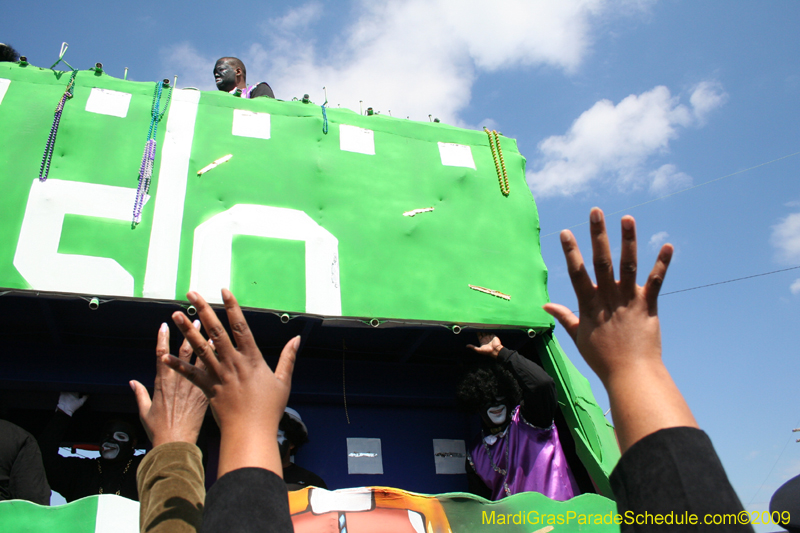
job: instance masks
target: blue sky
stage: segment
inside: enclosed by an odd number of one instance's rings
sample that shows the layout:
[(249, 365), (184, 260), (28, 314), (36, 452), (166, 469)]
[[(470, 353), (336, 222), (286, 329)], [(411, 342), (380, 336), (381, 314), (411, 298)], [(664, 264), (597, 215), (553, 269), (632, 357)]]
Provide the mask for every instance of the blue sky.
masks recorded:
[[(426, 121), (429, 114), (465, 128), (487, 125), (516, 140), (528, 163), (527, 179), (540, 211), (543, 255), (549, 267), (551, 300), (576, 307), (560, 248), (557, 230), (586, 222), (590, 206), (601, 206), (609, 216), (613, 243), (619, 243), (619, 217), (626, 212), (638, 219), (641, 271), (649, 270), (661, 243), (672, 242), (677, 250), (662, 292), (666, 293), (800, 265), (800, 136), (797, 129), (800, 116), (800, 3), (793, 1), (576, 0), (572, 1), (397, 1), (280, 3), (260, 2), (165, 4), (145, 0), (125, 10), (107, 2), (9, 4), (3, 7), (0, 41), (12, 44), (35, 65), (47, 67), (56, 60), (62, 40), (70, 44), (65, 60), (83, 70), (100, 61), (109, 74), (145, 82), (179, 75), (178, 85), (213, 89), (212, 68), (216, 57), (235, 54), (247, 63), (249, 82), (268, 81), (281, 100), (308, 94), (321, 104), (325, 85), (330, 104), (358, 110), (360, 100), (379, 111)], [(661, 307), (665, 361), (703, 428), (710, 434), (740, 498), (751, 510), (765, 509), (773, 490), (800, 471), (800, 447), (790, 429), (800, 426), (798, 328), (800, 313), (800, 269), (663, 296)], [(562, 331), (559, 337), (568, 354), (590, 380), (601, 407), (609, 406), (602, 387)], [(590, 249), (586, 224), (573, 228), (585, 253)]]

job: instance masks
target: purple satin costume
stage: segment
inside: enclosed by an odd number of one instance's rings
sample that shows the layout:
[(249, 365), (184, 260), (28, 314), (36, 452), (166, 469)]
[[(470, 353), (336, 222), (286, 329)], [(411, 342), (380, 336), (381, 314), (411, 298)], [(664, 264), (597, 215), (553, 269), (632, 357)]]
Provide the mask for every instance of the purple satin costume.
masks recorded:
[(245, 98), (251, 98), (250, 94), (253, 90), (259, 84), (249, 85), (246, 89), (243, 90), (241, 95), (240, 96), (240, 97)]
[(480, 434), (469, 450), (468, 459), (477, 473), (491, 491), (493, 500), (498, 500), (506, 496), (527, 491), (536, 491), (554, 500), (565, 501), (580, 493), (563, 452), (555, 424), (546, 429), (537, 428), (524, 420), (517, 405), (513, 413), (511, 421), (506, 431), (491, 445), (484, 442), (484, 435)]

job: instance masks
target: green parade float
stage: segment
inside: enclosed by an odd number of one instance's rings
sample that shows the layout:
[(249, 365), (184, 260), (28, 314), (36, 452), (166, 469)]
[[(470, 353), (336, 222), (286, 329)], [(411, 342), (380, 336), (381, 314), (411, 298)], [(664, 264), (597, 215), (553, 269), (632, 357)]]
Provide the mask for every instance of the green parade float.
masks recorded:
[[(243, 99), (224, 93), (172, 88), (168, 82), (134, 82), (111, 77), (101, 69), (58, 71), (22, 63), (0, 63), (0, 172), (1, 194), (0, 303), (7, 325), (28, 338), (12, 338), (4, 355), (2, 386), (44, 412), (54, 391), (81, 387), (120, 410), (133, 412), (133, 399), (123, 400), (128, 379), (153, 380), (152, 360), (124, 350), (154, 346), (157, 327), (174, 309), (189, 308), (184, 295), (191, 288), (218, 304), (220, 287), (230, 287), (249, 316), (265, 354), (296, 332), (304, 336), (293, 395), (307, 413), (337, 414), (337, 421), (311, 432), (312, 443), (380, 433), (369, 421), (389, 417), (401, 429), (436, 404), (445, 420), (456, 418), (451, 395), (453, 359), (441, 355), (475, 341), (468, 332), (483, 329), (499, 332), (505, 344), (538, 361), (556, 381), (563, 425), (596, 492), (557, 503), (537, 493), (522, 493), (494, 503), (446, 488), (431, 497), (409, 492), (439, 492), (390, 472), (393, 461), (404, 461), (412, 480), (433, 469), (416, 456), (392, 459), (388, 436), (384, 436), (385, 475), (348, 477), (331, 466), (327, 476), (335, 487), (388, 485), (399, 489), (360, 489), (407, 500), (405, 509), (421, 509), (425, 531), (618, 531), (608, 518), (617, 511), (607, 478), (620, 456), (613, 430), (596, 403), (588, 383), (567, 358), (553, 334), (554, 322), (540, 307), (548, 301), (547, 270), (540, 252), (538, 211), (524, 178), (525, 161), (513, 140), (496, 133), (354, 112), (301, 100)], [(138, 530), (135, 510), (115, 496), (94, 496), (52, 509), (18, 501), (0, 503), (1, 530), (71, 532)], [(127, 340), (111, 357), (100, 332), (113, 336), (118, 329)], [(11, 361), (11, 350), (35, 354)], [(303, 490), (293, 500), (293, 508), (302, 509)], [(463, 428), (444, 437), (468, 438)]]

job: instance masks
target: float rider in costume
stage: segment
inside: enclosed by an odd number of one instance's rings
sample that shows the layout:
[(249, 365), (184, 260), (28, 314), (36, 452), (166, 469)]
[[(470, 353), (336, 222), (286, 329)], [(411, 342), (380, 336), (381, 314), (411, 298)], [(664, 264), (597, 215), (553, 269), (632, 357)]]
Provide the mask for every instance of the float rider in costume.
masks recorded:
[(580, 493), (563, 451), (554, 421), (555, 411), (558, 407), (554, 380), (537, 364), (516, 352), (504, 348), (499, 338), (491, 334), (479, 334), (480, 346), (467, 345), (471, 349), (492, 359), (490, 363), (469, 373), (463, 377), (458, 387), (457, 398), (460, 405), (470, 411), (481, 415), (483, 431), (469, 444), (466, 465), (470, 491), (491, 500), (497, 500), (519, 492), (536, 491), (557, 501), (565, 501)]
[(218, 90), (229, 92), (230, 94), (244, 98), (254, 98), (264, 96), (274, 98), (274, 94), (270, 86), (265, 81), (255, 85), (248, 86), (246, 82), (246, 68), (242, 61), (237, 58), (231, 57), (223, 57), (216, 61), (213, 73)]
[(58, 492), (69, 502), (87, 496), (99, 494), (115, 494), (138, 501), (138, 491), (136, 481), (136, 474), (138, 467), (144, 456), (134, 456), (137, 441), (135, 428), (130, 424), (121, 420), (109, 420), (103, 429), (100, 450), (101, 456), (95, 459), (71, 457), (62, 457), (57, 451), (71, 420), (73, 413), (83, 405), (88, 396), (69, 393), (61, 393), (54, 418), (48, 424), (38, 439), (48, 480), (52, 489)]
[(290, 407), (286, 407), (282, 418), (279, 424), (278, 440), (283, 469), (283, 478), (289, 491), (298, 490), (311, 486), (327, 489), (327, 485), (318, 475), (291, 462), (291, 458), (303, 444), (308, 442), (308, 431), (298, 412)]

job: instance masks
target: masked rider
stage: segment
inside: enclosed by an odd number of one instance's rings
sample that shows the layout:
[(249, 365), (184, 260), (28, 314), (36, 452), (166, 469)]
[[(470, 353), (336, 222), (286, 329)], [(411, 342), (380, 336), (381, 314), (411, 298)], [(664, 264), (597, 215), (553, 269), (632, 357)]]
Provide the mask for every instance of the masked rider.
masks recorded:
[(105, 425), (102, 434), (102, 440), (99, 446), (101, 457), (93, 459), (60, 456), (58, 452), (58, 448), (71, 422), (71, 416), (86, 402), (87, 396), (67, 392), (60, 395), (56, 413), (39, 438), (39, 443), (48, 480), (52, 489), (58, 492), (69, 502), (87, 496), (99, 494), (114, 494), (138, 501), (138, 494), (136, 480), (136, 472), (143, 456), (133, 456), (137, 441), (135, 428), (130, 424), (121, 420), (110, 420)]

